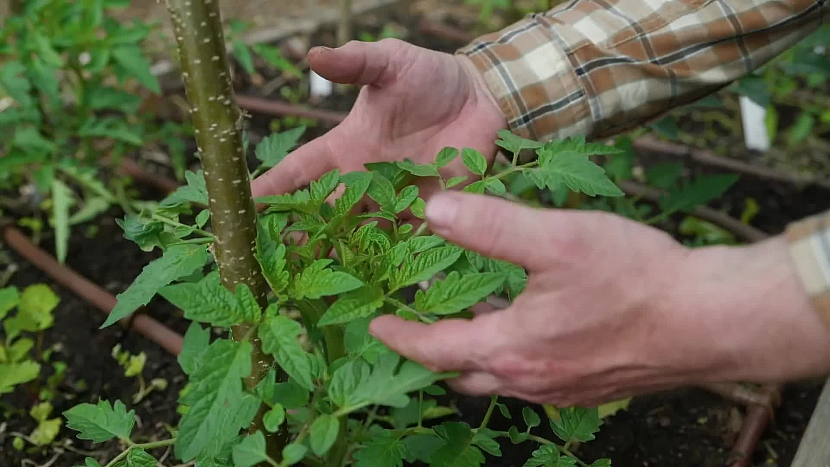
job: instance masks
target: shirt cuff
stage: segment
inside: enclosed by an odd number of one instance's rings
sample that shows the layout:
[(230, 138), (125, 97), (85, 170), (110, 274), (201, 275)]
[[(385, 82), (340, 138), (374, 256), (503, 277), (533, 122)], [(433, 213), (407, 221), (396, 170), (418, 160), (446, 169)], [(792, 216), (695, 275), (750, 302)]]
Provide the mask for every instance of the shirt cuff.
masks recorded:
[(789, 242), (791, 255), (801, 280), (809, 297), (826, 324), (830, 327), (830, 211), (823, 214), (808, 218), (789, 225), (786, 231), (786, 237)]
[(496, 98), (511, 130), (517, 134), (536, 141), (546, 141), (551, 139), (591, 133), (593, 122), (586, 94), (576, 76), (569, 58), (562, 48), (558, 46), (548, 27), (535, 17), (529, 17), (500, 31), (480, 37), (457, 52), (467, 56), (482, 74), (490, 90)]

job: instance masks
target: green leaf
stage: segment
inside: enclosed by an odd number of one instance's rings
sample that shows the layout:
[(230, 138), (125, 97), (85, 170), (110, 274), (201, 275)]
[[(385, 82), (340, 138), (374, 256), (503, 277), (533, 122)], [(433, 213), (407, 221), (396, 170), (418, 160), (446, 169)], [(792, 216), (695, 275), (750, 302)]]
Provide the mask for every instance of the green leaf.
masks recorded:
[(207, 259), (207, 253), (204, 246), (188, 245), (173, 245), (162, 256), (143, 268), (141, 273), (125, 292), (117, 296), (118, 302), (101, 328), (107, 327), (119, 320), (129, 315), (141, 306), (146, 305), (159, 289), (182, 277), (188, 276), (203, 267)]
[(140, 131), (140, 127), (131, 126), (123, 119), (115, 117), (107, 117), (97, 118), (93, 117), (86, 120), (86, 121), (78, 131), (78, 136), (109, 139), (126, 143), (136, 146), (140, 146), (144, 144), (143, 135), (136, 131)]
[(510, 414), (509, 409), (506, 405), (501, 403), (497, 403), (496, 406), (499, 410), (502, 416), (507, 419), (510, 420), (512, 419), (512, 415)]
[[(196, 283), (181, 283), (168, 286), (161, 289), (158, 293), (175, 306), (183, 310), (186, 318), (190, 320), (225, 328), (246, 322), (255, 324), (260, 316), (252, 310), (246, 310), (235, 295), (224, 287), (220, 282), (219, 272), (213, 272)], [(251, 295), (250, 299), (256, 302)]]
[(337, 417), (329, 414), (322, 414), (314, 420), (309, 430), (310, 445), (313, 452), (318, 456), (323, 456), (328, 452), (336, 440), (340, 429), (340, 422)]
[(425, 201), (421, 198), (417, 198), (410, 207), (412, 214), (416, 217), (420, 219), (425, 219), (425, 210), (426, 206)]
[(395, 213), (399, 213), (409, 208), (412, 203), (417, 199), (419, 192), (418, 186), (410, 185), (403, 189), (397, 199), (393, 210)]
[[(20, 294), (18, 306), (18, 316), (23, 315), (27, 317), (26, 322), (32, 324), (24, 328), (25, 331), (33, 332), (45, 330), (53, 324), (54, 318), (52, 313), (59, 303), (60, 299), (52, 290), (50, 287), (44, 284), (36, 284), (28, 287)], [(7, 336), (8, 341), (12, 339)]]
[(118, 464), (118, 467), (155, 467), (158, 465), (158, 461), (151, 455), (142, 449), (140, 448), (133, 448), (128, 453), (123, 462)]
[(317, 260), (305, 269), (294, 281), (292, 285), (292, 297), (296, 300), (301, 300), (305, 298), (315, 299), (325, 296), (335, 295), (351, 291), (364, 285), (360, 280), (345, 272), (335, 271), (327, 267), (332, 261), (328, 259), (324, 260)]
[(508, 436), (513, 444), (519, 444), (527, 440), (529, 436), (527, 433), (519, 432), (516, 426), (511, 426), (508, 431)]
[(135, 114), (141, 105), (143, 99), (140, 95), (132, 94), (126, 92), (122, 90), (106, 86), (93, 86), (84, 96), (89, 107), (94, 110), (117, 110), (129, 114)]
[(435, 161), (435, 166), (439, 168), (445, 167), (451, 163), (454, 159), (458, 157), (459, 153), (457, 149), (450, 147), (446, 147), (441, 150), (437, 155)]
[(612, 463), (610, 459), (605, 458), (597, 460), (593, 463), (592, 463), (590, 467), (611, 467)]
[(457, 313), (479, 302), (500, 287), (504, 282), (507, 276), (503, 273), (483, 273), (462, 275), (454, 271), (449, 273), (444, 280), (435, 282), (426, 292), (420, 291), (416, 292), (415, 301), (415, 308), (422, 312), (440, 315), (445, 315)]
[(538, 426), (541, 424), (541, 420), (538, 414), (530, 407), (527, 406), (523, 408), (522, 413), (523, 418), (528, 428), (533, 428)]
[(44, 420), (40, 421), (37, 426), (30, 435), (29, 438), (35, 446), (41, 446), (41, 447), (50, 445), (58, 435), (63, 422), (60, 418), (53, 418), (55, 419)]
[(407, 172), (418, 177), (440, 177), (440, 174), (435, 166), (431, 164), (416, 164), (410, 160), (406, 159), (406, 160), (397, 162), (398, 167)]
[(683, 163), (671, 162), (665, 162), (661, 163), (656, 163), (648, 167), (645, 172), (648, 183), (652, 186), (659, 189), (670, 190), (675, 189), (679, 180), (682, 175), (684, 168)]
[(17, 363), (27, 358), (30, 351), (34, 346), (34, 340), (27, 338), (20, 338), (15, 340), (13, 344), (6, 349), (7, 355), (7, 363)]
[(233, 447), (232, 455), (233, 461), (235, 467), (250, 467), (268, 460), (268, 456), (266, 450), (266, 441), (263, 432), (259, 431), (251, 435), (246, 436), (240, 443)]
[[(248, 423), (247, 417), (235, 418), (236, 414), (244, 412), (246, 401), (241, 381), (251, 373), (251, 356), (252, 346), (248, 341), (238, 342), (222, 339), (210, 345), (203, 355), (198, 366), (191, 376), (189, 382), (189, 390), (179, 401), (188, 406), (188, 410), (181, 420), (175, 448), (176, 456), (185, 461), (192, 460), (217, 438), (224, 438), (230, 431), (234, 437), (241, 428)], [(254, 412), (259, 401), (254, 398)], [(227, 423), (229, 418), (236, 423)]]
[(587, 408), (574, 407), (576, 408), (560, 409), (561, 420), (556, 420), (550, 419), (551, 428), (558, 437), (567, 443), (574, 440), (585, 442), (595, 439), (594, 433), (598, 431), (601, 424), (597, 408), (585, 409)]
[(464, 187), (462, 191), (466, 193), (483, 194), (486, 188), (486, 183), (484, 180), (480, 180)]
[(13, 309), (19, 304), (20, 298), (18, 290), (15, 286), (0, 289), (0, 321)]
[(498, 132), (500, 139), (496, 141), (496, 144), (513, 154), (516, 154), (525, 149), (537, 149), (543, 146), (543, 144), (517, 136), (508, 130), (503, 129)]
[(559, 449), (554, 445), (546, 445), (536, 450), (532, 454), (533, 457), (524, 464), (524, 467), (574, 467), (576, 463), (575, 459), (567, 456), (560, 455)]
[(275, 166), (285, 158), (297, 145), (300, 139), (306, 130), (305, 126), (301, 126), (281, 133), (275, 133), (265, 138), (256, 146), (255, 153), (256, 157), (261, 161), (264, 167), (271, 168)]
[(38, 129), (30, 126), (16, 127), (12, 142), (12, 145), (20, 149), (32, 158), (46, 154), (51, 154), (55, 152), (57, 148), (54, 142), (48, 140), (42, 135)]
[(232, 43), (234, 56), (242, 68), (250, 75), (256, 74), (256, 72), (250, 47), (247, 44), (240, 40), (234, 40)]
[(486, 190), (490, 192), (499, 196), (504, 196), (507, 192), (506, 188), (504, 184), (500, 179), (494, 178), (488, 178), (485, 182), (485, 186)]
[(537, 171), (531, 170), (524, 172), (529, 176), (534, 173), (543, 176), (548, 189), (555, 190), (563, 183), (574, 191), (578, 191), (591, 196), (601, 195), (606, 196), (623, 196), (622, 192), (605, 174), (604, 170), (589, 159), (587, 155), (581, 154), (575, 151), (555, 151), (552, 146), (547, 145), (538, 151), (541, 169)]
[(79, 432), (77, 438), (98, 443), (116, 438), (128, 441), (135, 422), (135, 412), (131, 409), (128, 413), (122, 401), (116, 401), (112, 406), (108, 401), (100, 400), (96, 406), (88, 403), (78, 405), (62, 413), (67, 421), (67, 427)]
[(680, 211), (688, 211), (698, 206), (706, 204), (722, 195), (738, 181), (740, 175), (730, 174), (716, 174), (700, 176), (686, 186), (669, 194), (659, 201), (660, 206), (663, 212), (660, 214), (660, 218), (665, 218), (674, 213)]
[(325, 313), (320, 319), (317, 324), (319, 326), (325, 326), (348, 323), (353, 320), (365, 317), (370, 316), (383, 305), (383, 297), (376, 288), (363, 287), (339, 298)]
[(365, 443), (364, 447), (358, 450), (353, 454), (357, 462), (353, 465), (356, 467), (403, 467), (403, 462), (408, 452), (406, 445), (402, 442), (402, 437), (390, 431), (385, 431), (379, 435), (373, 435), (371, 439)]
[(407, 450), (407, 460), (410, 462), (420, 461), (429, 464), (431, 461), (432, 457), (436, 451), (446, 444), (445, 440), (437, 436), (431, 435), (416, 435), (410, 436), (403, 440)]
[(335, 201), (335, 206), (334, 210), (336, 215), (344, 215), (350, 212), (358, 203), (366, 193), (374, 177), (372, 173), (360, 173), (346, 188), (342, 196)]
[(265, 414), (263, 418), (264, 427), (271, 432), (275, 432), (279, 431), (280, 427), (284, 422), (286, 417), (286, 412), (282, 405), (277, 404)]
[(288, 375), (305, 389), (311, 391), (313, 386), (311, 366), (309, 355), (302, 347), (296, 338), (302, 331), (302, 325), (286, 317), (278, 315), (276, 316), (269, 316), (259, 330), (259, 336), (262, 341), (263, 350), (267, 353), (273, 355), (276, 361)]
[(468, 148), (464, 148), (461, 154), (464, 165), (473, 173), (482, 176), (486, 173), (488, 166), (487, 160), (481, 153), (474, 149)]
[(290, 279), (289, 272), (285, 270), (286, 266), (286, 248), (280, 239), (280, 234), (287, 222), (287, 214), (273, 214), (259, 218), (258, 222), (257, 251), (256, 256), (266, 280), (274, 293), (279, 293), (287, 287)]
[(5, 93), (19, 103), (21, 107), (27, 108), (32, 106), (33, 100), (30, 94), (31, 88), (30, 82), (25, 78), (26, 68), (23, 64), (17, 61), (9, 61), (0, 68), (0, 85), (7, 92)]
[(261, 43), (257, 43), (252, 46), (253, 51), (263, 59), (270, 67), (287, 73), (298, 78), (302, 78), (303, 74), (289, 59), (283, 56), (280, 47), (271, 46)]
[(189, 375), (193, 373), (200, 361), (200, 357), (208, 347), (210, 342), (210, 328), (203, 329), (199, 324), (192, 322), (188, 328), (184, 337), (182, 350), (178, 356), (177, 360), (185, 374)]
[(436, 434), (447, 442), (433, 454), (431, 458), (431, 467), (477, 467), (481, 465), (485, 462), (484, 456), (478, 448), (473, 445), (473, 434), (470, 426), (464, 423), (447, 422), (434, 428)]
[(261, 319), (262, 311), (258, 303), (256, 298), (246, 284), (238, 284), (236, 290), (236, 297), (240, 306), (241, 315), (244, 321), (250, 323), (257, 323)]
[(195, 173), (190, 171), (185, 172), (186, 186), (180, 187), (160, 202), (160, 207), (169, 207), (188, 202), (206, 206), (209, 204), (207, 189), (204, 174), (201, 170)]
[(367, 190), (368, 196), (376, 202), (383, 208), (387, 208), (395, 204), (397, 199), (395, 188), (391, 181), (379, 172), (373, 172), (373, 178)]
[(70, 232), (69, 223), (69, 209), (72, 203), (72, 192), (67, 186), (57, 179), (54, 179), (52, 183), (52, 192), (53, 212), (55, 231), (55, 240), (56, 256), (60, 264), (64, 264), (66, 259)]
[(88, 222), (94, 219), (99, 215), (107, 211), (111, 205), (109, 201), (102, 197), (94, 197), (90, 198), (87, 198), (81, 208), (72, 215), (68, 220), (69, 225), (71, 226)]
[(452, 188), (466, 181), (468, 177), (466, 176), (457, 176), (459, 177), (454, 177), (449, 179), (446, 183), (446, 187), (447, 189)]
[(310, 185), (310, 193), (311, 199), (320, 204), (324, 202), (334, 191), (340, 183), (340, 177), (339, 170), (335, 169), (322, 176), (318, 181), (312, 181)]
[(499, 443), (494, 439), (499, 435), (495, 432), (494, 432), (485, 428), (477, 430), (479, 431), (473, 436), (473, 444), (475, 445), (485, 452), (493, 456), (500, 457), (502, 456), (502, 454)]
[(122, 69), (135, 78), (145, 87), (157, 95), (161, 94), (160, 86), (158, 81), (151, 71), (149, 62), (143, 55), (141, 49), (138, 45), (125, 45), (112, 50), (112, 56), (115, 61)]
[(283, 461), (286, 465), (293, 465), (299, 463), (306, 456), (307, 449), (304, 445), (295, 443), (293, 443), (286, 446), (282, 451)]
[(460, 257), (463, 252), (460, 248), (453, 246), (447, 246), (426, 251), (414, 257), (408, 256), (404, 262), (400, 270), (394, 271), (390, 283), (390, 289), (394, 290), (423, 281), (428, 280), (438, 273), (450, 266)]
[(795, 146), (803, 142), (811, 134), (816, 122), (816, 118), (810, 113), (806, 111), (802, 111), (798, 116), (795, 122), (789, 131), (788, 138), (788, 146)]
[(32, 361), (27, 360), (19, 363), (4, 364), (0, 364), (0, 394), (4, 394), (12, 392), (17, 385), (27, 383), (37, 378), (40, 371), (40, 365)]
[(396, 373), (400, 356), (390, 353), (382, 355), (374, 366), (370, 374), (361, 376), (355, 390), (344, 399), (339, 407), (349, 410), (356, 410), (370, 404), (378, 404), (401, 408), (406, 407), (410, 400), (407, 394), (427, 387), (442, 379), (452, 376), (447, 374), (437, 374), (412, 361), (405, 361)]
[(681, 134), (675, 118), (671, 116), (667, 116), (651, 124), (650, 127), (660, 135), (671, 140), (677, 140)]

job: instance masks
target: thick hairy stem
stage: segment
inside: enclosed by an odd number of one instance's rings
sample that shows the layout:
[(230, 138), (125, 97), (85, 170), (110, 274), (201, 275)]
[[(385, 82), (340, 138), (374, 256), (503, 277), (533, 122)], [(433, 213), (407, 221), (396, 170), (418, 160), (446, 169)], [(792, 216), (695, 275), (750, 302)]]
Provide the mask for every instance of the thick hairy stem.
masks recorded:
[(14, 15), (18, 15), (22, 14), (25, 8), (26, 0), (11, 0), (9, 7), (10, 9), (10, 13)]
[[(167, 6), (171, 16), (181, 64), (183, 80), (191, 109), (192, 121), (204, 171), (210, 202), (211, 222), (215, 235), (214, 251), (223, 285), (233, 291), (240, 284), (246, 284), (264, 308), (266, 304), (266, 286), (254, 254), (256, 243), (256, 212), (250, 188), (249, 174), (242, 142), (242, 115), (236, 105), (229, 70), (219, 8), (219, 0), (167, 0)], [(272, 361), (262, 350), (258, 339), (253, 339), (253, 372), (246, 382), (249, 387), (255, 386), (270, 369)], [(269, 456), (279, 459), (282, 448), (287, 442), (287, 430), (272, 434), (262, 430), (268, 440)], [(246, 326), (237, 326), (233, 331), (234, 339), (241, 339), (250, 329)], [(261, 413), (255, 420), (255, 429), (261, 429)]]
[(352, 0), (340, 0), (339, 20), (338, 21), (337, 38), (338, 46), (345, 45), (348, 41), (352, 40), (352, 33), (353, 15)]

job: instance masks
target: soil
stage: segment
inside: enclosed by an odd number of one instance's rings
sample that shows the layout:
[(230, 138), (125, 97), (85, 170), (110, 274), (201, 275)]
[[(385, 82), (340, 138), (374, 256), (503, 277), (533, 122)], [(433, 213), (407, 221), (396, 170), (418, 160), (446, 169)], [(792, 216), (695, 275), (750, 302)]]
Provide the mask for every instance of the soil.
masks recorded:
[[(154, 392), (134, 408), (140, 421), (134, 433), (137, 441), (164, 438), (167, 425), (177, 421), (176, 400), (185, 380), (174, 358), (137, 334), (117, 328), (98, 329), (105, 315), (50, 280), (46, 275), (11, 252), (12, 260), (20, 267), (9, 283), (21, 288), (37, 283), (47, 283), (61, 296), (54, 327), (44, 334), (44, 348), (60, 348), (51, 358), (68, 363), (69, 369), (54, 405), (56, 415), (78, 403), (103, 399), (128, 401), (138, 388), (137, 380), (126, 378), (109, 352), (116, 343), (132, 353), (147, 353), (146, 378), (165, 378), (171, 385), (164, 391)], [(576, 448), (579, 455), (588, 461), (609, 456), (616, 467), (716, 467), (724, 464), (743, 420), (743, 408), (699, 389), (683, 389), (634, 398), (629, 407), (606, 420), (596, 440)], [(124, 290), (155, 254), (141, 252), (134, 244), (124, 239), (114, 219), (122, 214), (114, 212), (95, 221), (98, 231), (94, 237), (85, 236), (84, 229), (73, 229), (67, 264), (115, 295)], [(762, 207), (753, 224), (768, 233), (779, 233), (789, 221), (830, 209), (830, 192), (813, 187), (802, 188), (745, 176), (715, 207), (739, 216), (745, 200), (752, 196)], [(11, 417), (0, 421), (0, 466), (47, 465), (62, 467), (82, 464), (84, 454), (75, 451), (93, 449), (88, 442), (73, 440), (71, 431), (62, 428), (58, 444), (73, 443), (67, 446), (20, 452), (12, 448), (13, 433), (30, 433), (36, 423), (24, 413), (36, 400), (37, 388), (4, 397), (1, 415), (11, 406)], [(791, 462), (820, 392), (822, 381), (805, 381), (786, 386), (774, 426), (766, 432), (753, 455), (753, 465), (787, 466)], [(434, 49), (451, 51), (463, 44), (419, 33), (417, 17), (365, 17), (355, 29), (376, 33), (391, 19), (407, 40)], [(490, 400), (451, 394), (442, 403), (459, 408), (459, 419), (477, 427)], [(182, 334), (187, 326), (179, 311), (161, 299), (154, 299), (145, 312)], [(505, 443), (502, 458), (487, 457), (487, 467), (521, 466), (535, 447), (528, 443), (513, 445)], [(342, 96), (316, 104), (323, 109), (346, 111), (350, 108), (357, 92), (353, 90)], [(250, 122), (250, 133), (253, 141), (269, 132), (275, 118), (254, 115)], [(312, 45), (333, 45), (333, 30), (324, 28), (307, 40)], [(237, 73), (237, 86), (241, 93), (262, 94), (254, 81)], [(120, 451), (116, 443), (106, 443), (93, 453), (98, 459), (110, 459)], [(490, 427), (506, 430), (512, 423), (496, 412)], [(521, 401), (507, 400), (514, 418), (521, 427)], [(311, 128), (306, 137), (317, 137), (329, 129), (323, 125)], [(142, 161), (156, 171), (169, 175), (169, 169), (154, 162)], [(647, 164), (662, 160), (660, 156), (642, 155), (639, 162)], [(413, 11), (420, 13), (428, 10), (426, 1), (416, 2)], [(708, 172), (712, 169), (689, 164), (689, 173)], [(155, 0), (133, 3), (137, 9), (144, 3), (156, 9)], [(262, 71), (265, 82), (276, 77), (271, 73)], [(41, 246), (49, 250), (51, 240), (45, 237)], [(276, 90), (268, 97), (283, 99)], [(461, 24), (469, 24), (470, 18), (461, 16)], [(551, 435), (543, 423), (541, 435)], [(176, 465), (171, 457), (161, 464)], [(334, 4), (333, 0), (320, 0), (319, 4)], [(298, 2), (268, 2), (291, 5)], [(159, 193), (145, 192), (158, 199)], [(464, 8), (453, 4), (454, 12)], [(300, 11), (309, 5), (303, 2)]]

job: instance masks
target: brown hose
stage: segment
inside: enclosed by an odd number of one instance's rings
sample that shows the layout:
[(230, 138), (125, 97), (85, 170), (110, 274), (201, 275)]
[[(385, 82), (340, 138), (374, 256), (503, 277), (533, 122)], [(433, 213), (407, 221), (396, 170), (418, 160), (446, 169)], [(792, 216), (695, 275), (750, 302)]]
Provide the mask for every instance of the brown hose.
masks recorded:
[[(770, 408), (766, 406), (754, 404), (750, 404), (740, 432), (730, 454), (730, 459), (727, 464), (730, 467), (748, 467), (751, 462), (752, 453), (757, 445), (771, 420), (770, 415)], [(775, 398), (780, 398), (783, 387), (782, 385), (768, 385), (761, 389)]]
[[(115, 305), (117, 300), (114, 296), (69, 268), (58, 263), (52, 256), (29, 241), (25, 235), (12, 226), (8, 226), (3, 229), (4, 238), (7, 244), (19, 254), (62, 285), (103, 312), (109, 313)], [(181, 352), (183, 340), (182, 336), (171, 330), (153, 318), (142, 314), (137, 314), (131, 320), (127, 318), (120, 320), (119, 324), (125, 327), (131, 327), (150, 340), (158, 344), (173, 355), (177, 355)]]
[[(756, 228), (745, 224), (722, 212), (703, 206), (698, 206), (693, 210), (693, 214), (697, 217), (717, 225), (729, 231), (750, 242), (756, 242), (766, 239), (768, 235)], [(657, 202), (664, 195), (661, 191), (630, 181), (623, 180), (617, 182), (620, 188), (627, 194), (633, 196), (639, 196), (651, 202)]]
[(830, 190), (830, 183), (814, 179), (814, 178), (783, 173), (770, 168), (757, 166), (726, 157), (722, 157), (709, 150), (698, 149), (683, 145), (646, 136), (637, 138), (633, 144), (634, 148), (639, 151), (644, 151), (690, 159), (701, 164), (719, 167), (733, 172), (746, 174), (760, 178), (800, 185), (808, 185), (812, 184)]
[(315, 119), (330, 125), (336, 125), (343, 121), (347, 114), (342, 112), (330, 111), (310, 108), (302, 106), (251, 96), (237, 95), (236, 100), (239, 107), (245, 110), (258, 113), (275, 116), (295, 116)]

